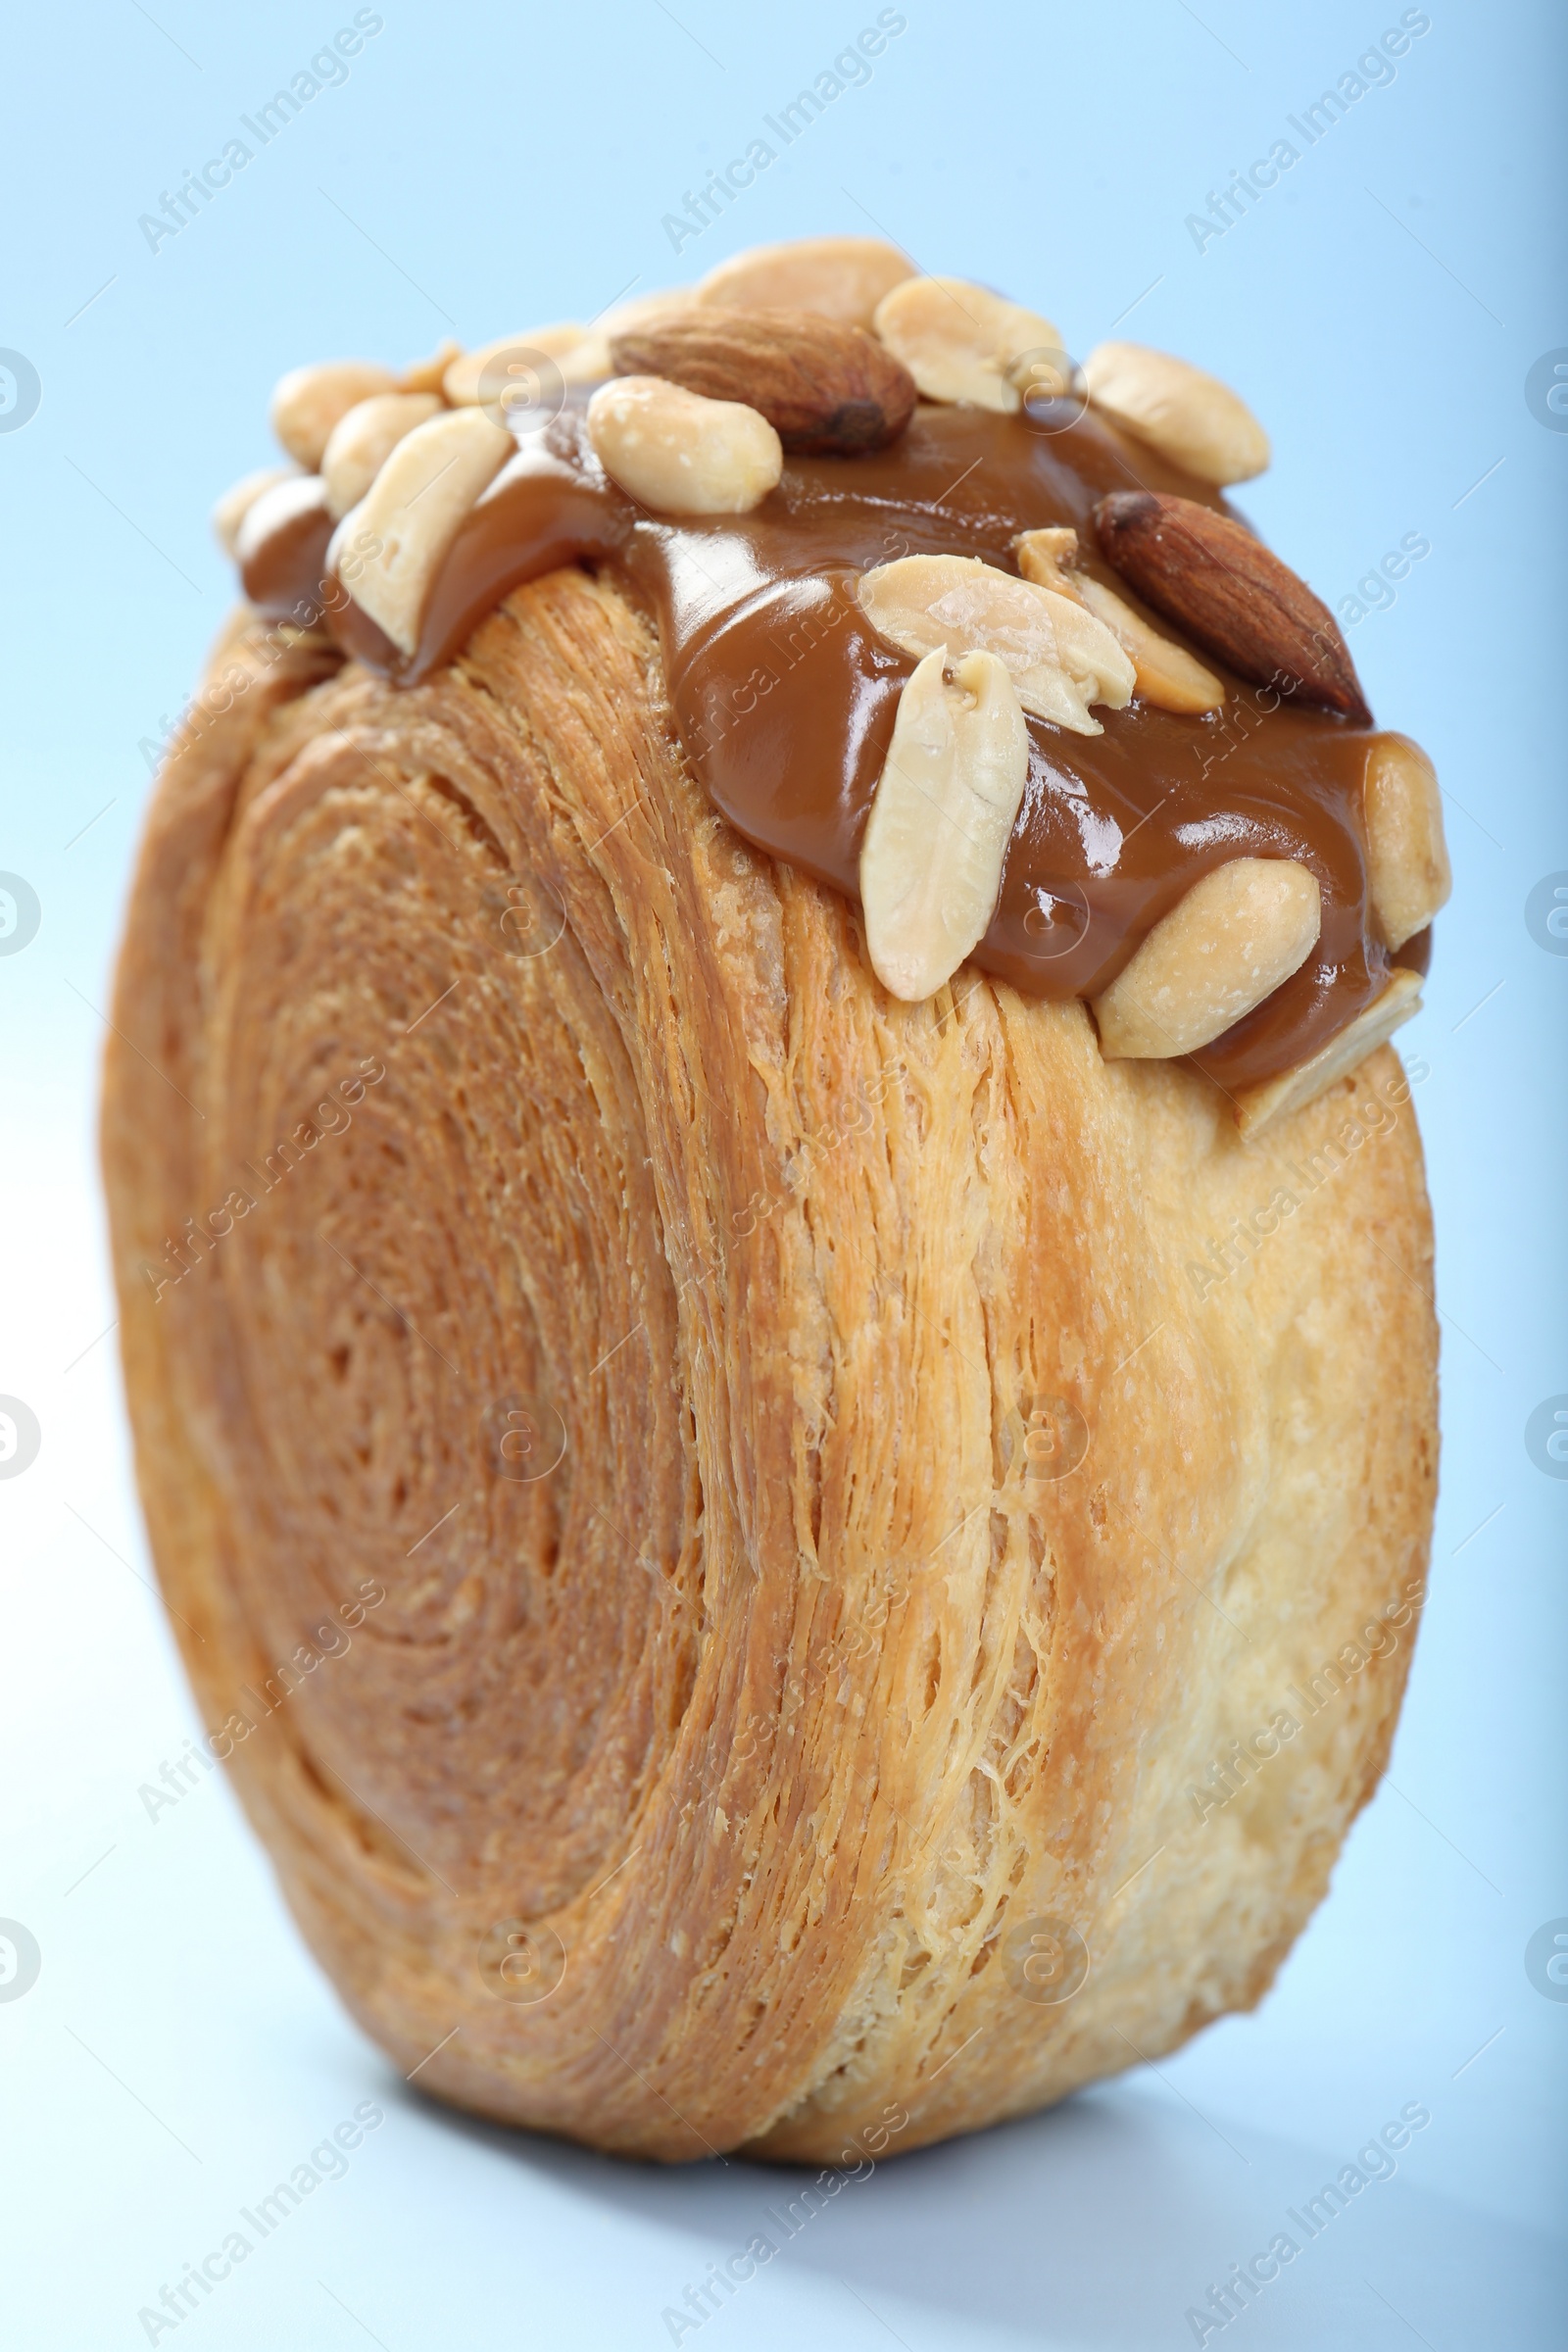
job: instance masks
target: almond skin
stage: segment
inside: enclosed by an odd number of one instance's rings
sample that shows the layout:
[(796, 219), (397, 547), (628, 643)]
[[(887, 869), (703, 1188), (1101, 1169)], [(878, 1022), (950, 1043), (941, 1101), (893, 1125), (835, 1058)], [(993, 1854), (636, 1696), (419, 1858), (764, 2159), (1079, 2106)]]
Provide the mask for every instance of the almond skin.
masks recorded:
[(882, 448), (903, 432), (915, 404), (916, 388), (908, 371), (862, 329), (802, 311), (716, 309), (695, 311), (617, 335), (610, 347), (616, 372), (658, 375), (708, 398), (745, 403), (765, 416), (790, 454), (853, 455)]
[(1141, 492), (1114, 492), (1098, 501), (1093, 517), (1101, 548), (1108, 561), (1149, 603), (1182, 626), (1241, 676), (1328, 709), (1361, 726), (1371, 726), (1371, 715), (1340, 628), (1328, 610), (1298, 577), (1240, 523), (1196, 502), (1170, 495)]

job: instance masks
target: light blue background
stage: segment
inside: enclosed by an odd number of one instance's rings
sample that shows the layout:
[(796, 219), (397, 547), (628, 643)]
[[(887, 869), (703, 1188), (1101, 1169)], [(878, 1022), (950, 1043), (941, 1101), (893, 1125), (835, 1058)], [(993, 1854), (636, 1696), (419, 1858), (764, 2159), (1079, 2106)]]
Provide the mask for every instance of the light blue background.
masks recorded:
[(136, 2312), (363, 2098), (381, 2100), (385, 2126), (178, 2333), (181, 2345), (663, 2345), (661, 2310), (750, 2234), (778, 2185), (743, 2165), (662, 2176), (488, 2131), (417, 2103), (347, 2023), (297, 1943), (263, 1862), (217, 1775), (150, 1824), (135, 1792), (198, 1727), (151, 1592), (122, 1422), (92, 1152), (101, 1016), (149, 771), (139, 746), (175, 713), (232, 593), (205, 521), (214, 495), (269, 454), (264, 408), (284, 366), (347, 352), (406, 361), (450, 332), (470, 343), (696, 274), (740, 245), (807, 231), (885, 229), (926, 269), (977, 275), (1047, 311), (1080, 354), (1113, 329), (1192, 357), (1237, 384), (1274, 435), (1275, 468), (1243, 499), (1269, 540), (1335, 604), (1409, 531), (1433, 551), (1348, 638), (1379, 716), (1426, 744), (1446, 784), (1456, 883), (1421, 1021), (1405, 1034), (1437, 1205), (1446, 1437), (1432, 1594), (1389, 1781), (1355, 1830), (1323, 1909), (1260, 2012), (1054, 2115), (886, 2167), (839, 2202), (701, 2332), (711, 2346), (1140, 2347), (1191, 2342), (1182, 2313), (1409, 2099), (1434, 2118), (1403, 2158), (1228, 2332), (1254, 2346), (1544, 2345), (1562, 2205), (1561, 2091), (1568, 2012), (1526, 1981), (1526, 1939), (1568, 1907), (1560, 1833), (1562, 1531), (1568, 1494), (1526, 1457), (1526, 1417), (1568, 1381), (1562, 1311), (1562, 1010), (1568, 965), (1526, 932), (1527, 894), (1568, 858), (1560, 776), (1564, 435), (1526, 407), (1527, 370), (1568, 338), (1562, 269), (1563, 17), (1544, 5), (1436, 5), (1410, 52), (1242, 220), (1200, 253), (1183, 222), (1400, 17), (1389, 0), (1283, 11), (1243, 0), (977, 9), (916, 0), (866, 86), (849, 90), (675, 263), (661, 220), (874, 19), (853, 0), (744, 12), (707, 0), (460, 12), (393, 3), (342, 87), (325, 90), (181, 234), (151, 253), (136, 221), (351, 19), (329, 0), (242, 10), (131, 0), (13, 20), (6, 109), (7, 269), (0, 332), (41, 374), (38, 414), (0, 440), (7, 732), (0, 858), (40, 895), (39, 936), (0, 965), (8, 1116), (0, 1391), (26, 1398), (44, 1428), (38, 1461), (0, 1489), (5, 1837), (0, 1902), (43, 1946), (38, 1984), (0, 2010), (5, 2333), (25, 2345), (139, 2345)]

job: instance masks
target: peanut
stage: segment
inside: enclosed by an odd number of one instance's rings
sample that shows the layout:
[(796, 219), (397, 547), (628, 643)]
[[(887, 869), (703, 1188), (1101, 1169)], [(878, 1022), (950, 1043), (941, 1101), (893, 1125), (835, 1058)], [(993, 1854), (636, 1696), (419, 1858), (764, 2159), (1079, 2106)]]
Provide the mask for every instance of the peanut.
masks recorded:
[[(603, 336), (573, 321), (534, 327), (497, 339), (454, 359), (444, 372), (443, 387), (447, 401), (457, 408), (496, 404), (489, 387), (480, 383), (491, 364), (514, 353), (519, 362), (541, 357), (559, 373), (563, 385), (592, 381), (609, 372), (608, 353)], [(500, 406), (506, 407), (504, 391), (498, 395)], [(541, 396), (548, 401), (549, 393), (541, 386)]]
[(378, 553), (358, 564), (351, 596), (405, 655), (413, 656), (428, 592), (458, 530), (477, 499), (515, 449), (512, 436), (477, 408), (443, 411), (406, 434), (392, 450), (364, 499), (341, 519), (327, 555), (328, 569), (335, 568), (340, 543), (378, 544)]
[(1250, 1088), (1237, 1099), (1236, 1117), (1243, 1138), (1250, 1140), (1274, 1120), (1305, 1106), (1343, 1076), (1347, 1076), (1421, 1008), (1421, 977), (1411, 970), (1395, 968), (1383, 992), (1322, 1049), (1291, 1070)]
[(1223, 683), (1192, 655), (1154, 629), (1116, 593), (1088, 574), (1076, 570), (1078, 543), (1075, 529), (1057, 526), (1021, 533), (1012, 542), (1023, 578), (1075, 599), (1106, 626), (1135, 663), (1137, 695), (1157, 708), (1185, 715), (1221, 708), (1226, 697)]
[(1398, 734), (1383, 734), (1369, 747), (1363, 786), (1368, 876), (1371, 899), (1386, 944), (1395, 951), (1430, 922), (1451, 894), (1451, 871), (1446, 845), (1440, 791), (1432, 764), (1416, 745)]
[(388, 368), (372, 363), (346, 361), (308, 365), (289, 371), (275, 385), (270, 407), (270, 419), (276, 438), (292, 459), (309, 470), (317, 470), (333, 427), (350, 409), (372, 395), (397, 390), (397, 380)]
[(446, 371), (461, 355), (461, 346), (447, 337), (427, 359), (410, 365), (398, 380), (398, 391), (405, 393), (441, 393)]
[(956, 662), (953, 685), (944, 680), (944, 653), (935, 650), (919, 662), (901, 695), (892, 740), (866, 826), (859, 862), (859, 887), (870, 961), (883, 986), (904, 1002), (920, 1002), (939, 991), (983, 936), (996, 906), (1007, 847), (1027, 780), (1029, 746), (1022, 711), (1005, 665), (990, 653), (969, 653)]
[(1242, 399), (1220, 380), (1172, 356), (1132, 343), (1106, 342), (1098, 347), (1083, 365), (1091, 402), (1176, 466), (1204, 482), (1218, 487), (1252, 478), (1266, 469), (1272, 454), (1266, 433)]
[(408, 432), (442, 412), (443, 403), (435, 393), (384, 393), (371, 396), (347, 412), (334, 427), (322, 455), (320, 466), (329, 513), (336, 521), (365, 496), (393, 448)]
[(1026, 391), (1056, 392), (1068, 389), (1070, 368), (1057, 328), (1044, 317), (967, 281), (952, 277), (913, 277), (895, 287), (877, 307), (873, 323), (880, 340), (908, 370), (922, 395), (933, 401), (977, 406), (1004, 414), (1018, 414)]
[(953, 658), (975, 650), (994, 654), (1006, 665), (1023, 709), (1080, 734), (1097, 735), (1103, 729), (1089, 713), (1092, 702), (1121, 709), (1132, 697), (1135, 667), (1107, 628), (1073, 599), (1017, 578), (976, 558), (918, 556), (899, 559), (864, 573), (857, 586), (859, 603), (876, 630), (906, 653), (920, 658), (941, 647)]
[(262, 494), (280, 482), (298, 477), (299, 468), (291, 465), (279, 467), (262, 468), (248, 473), (235, 482), (215, 504), (211, 517), (215, 534), (225, 554), (233, 559), (240, 529), (246, 514)]
[(1213, 1041), (1258, 1004), (1305, 961), (1321, 932), (1321, 897), (1317, 878), (1298, 862), (1242, 857), (1206, 873), (1147, 935), (1122, 972), (1093, 1003), (1104, 1058), (1163, 1058), (1187, 1054)]
[(783, 450), (777, 431), (755, 410), (738, 402), (708, 399), (656, 376), (628, 375), (599, 387), (588, 404), (588, 429), (593, 448), (609, 475), (629, 496), (656, 513), (692, 515), (750, 512), (776, 486), (782, 473)]
[(869, 327), (879, 302), (896, 285), (915, 272), (899, 249), (879, 239), (859, 236), (822, 236), (760, 246), (744, 252), (717, 266), (700, 284), (695, 297), (700, 303), (744, 308), (805, 309), (844, 323)]

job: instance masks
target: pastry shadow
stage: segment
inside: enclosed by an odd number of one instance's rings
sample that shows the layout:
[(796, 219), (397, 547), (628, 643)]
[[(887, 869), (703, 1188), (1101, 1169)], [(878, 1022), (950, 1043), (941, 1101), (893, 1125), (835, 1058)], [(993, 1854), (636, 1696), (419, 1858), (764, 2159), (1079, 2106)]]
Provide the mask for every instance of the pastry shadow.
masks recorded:
[[(671, 2283), (672, 2298), (763, 2237), (780, 2263), (799, 2262), (836, 2280), (875, 2312), (880, 2298), (1018, 2330), (1042, 2344), (1137, 2352), (1177, 2323), (1190, 2291), (1172, 2306), (1173, 2283), (1202, 2258), (1183, 2247), (1230, 2243), (1225, 2224), (1235, 2190), (1209, 2186), (1180, 2127), (1156, 2101), (1120, 2089), (1084, 2091), (1051, 2110), (846, 2173), (767, 2163), (738, 2154), (671, 2168), (600, 2153), (569, 2141), (515, 2130), (441, 2105), (413, 2088), (401, 2095), (423, 2116), (624, 2220), (661, 2228), (686, 2240), (685, 2273)], [(745, 2283), (730, 2298), (745, 2308)]]
[[(1053, 2109), (839, 2176), (736, 2157), (664, 2168), (484, 2122), (408, 2090), (401, 2096), (420, 2114), (614, 2217), (670, 2232), (670, 2302), (706, 2286), (710, 2319), (748, 2301), (745, 2279), (722, 2297), (711, 2275), (763, 2237), (778, 2260), (836, 2282), (893, 2334), (918, 2311), (939, 2330), (957, 2320), (1013, 2333), (1051, 2352), (1141, 2352), (1193, 2337), (1187, 2311), (1291, 2224), (1284, 2216), (1334, 2177), (1344, 2154), (1232, 2124), (1233, 2139), (1139, 2083), (1089, 2088)], [(1249, 2340), (1261, 2352), (1317, 2352), (1326, 2341), (1389, 2342), (1391, 2305), (1452, 2341), (1553, 2345), (1567, 2263), (1549, 2242), (1484, 2211), (1423, 2188), (1402, 2175), (1371, 2185), (1366, 2214), (1349, 2208), (1309, 2242), (1247, 2311)]]

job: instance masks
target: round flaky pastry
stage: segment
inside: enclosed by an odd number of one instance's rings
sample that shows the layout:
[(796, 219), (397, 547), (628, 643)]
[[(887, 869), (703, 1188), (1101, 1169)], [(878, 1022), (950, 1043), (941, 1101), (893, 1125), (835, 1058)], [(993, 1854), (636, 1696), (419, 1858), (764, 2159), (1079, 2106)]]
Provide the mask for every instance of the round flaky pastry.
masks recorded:
[(428, 683), (397, 691), (312, 640), (240, 622), (220, 656), (228, 707), (170, 760), (151, 815), (121, 970), (104, 1126), (127, 1380), (152, 1544), (215, 1753), (225, 1756), (305, 1935), (358, 2020), (424, 2089), (488, 2115), (663, 2159), (736, 2148), (837, 2165), (1046, 2104), (1260, 1998), (1387, 1756), (1420, 1599), (1437, 1459), (1429, 1221), (1408, 1086), (1389, 1047), (1248, 1142), (1213, 1084), (1178, 1062), (1103, 1061), (1083, 1004), (1032, 1002), (964, 965), (927, 1004), (897, 1004), (873, 979), (851, 904), (746, 847), (697, 789), (675, 749), (653, 633), (612, 581), (564, 569), (514, 593)]

